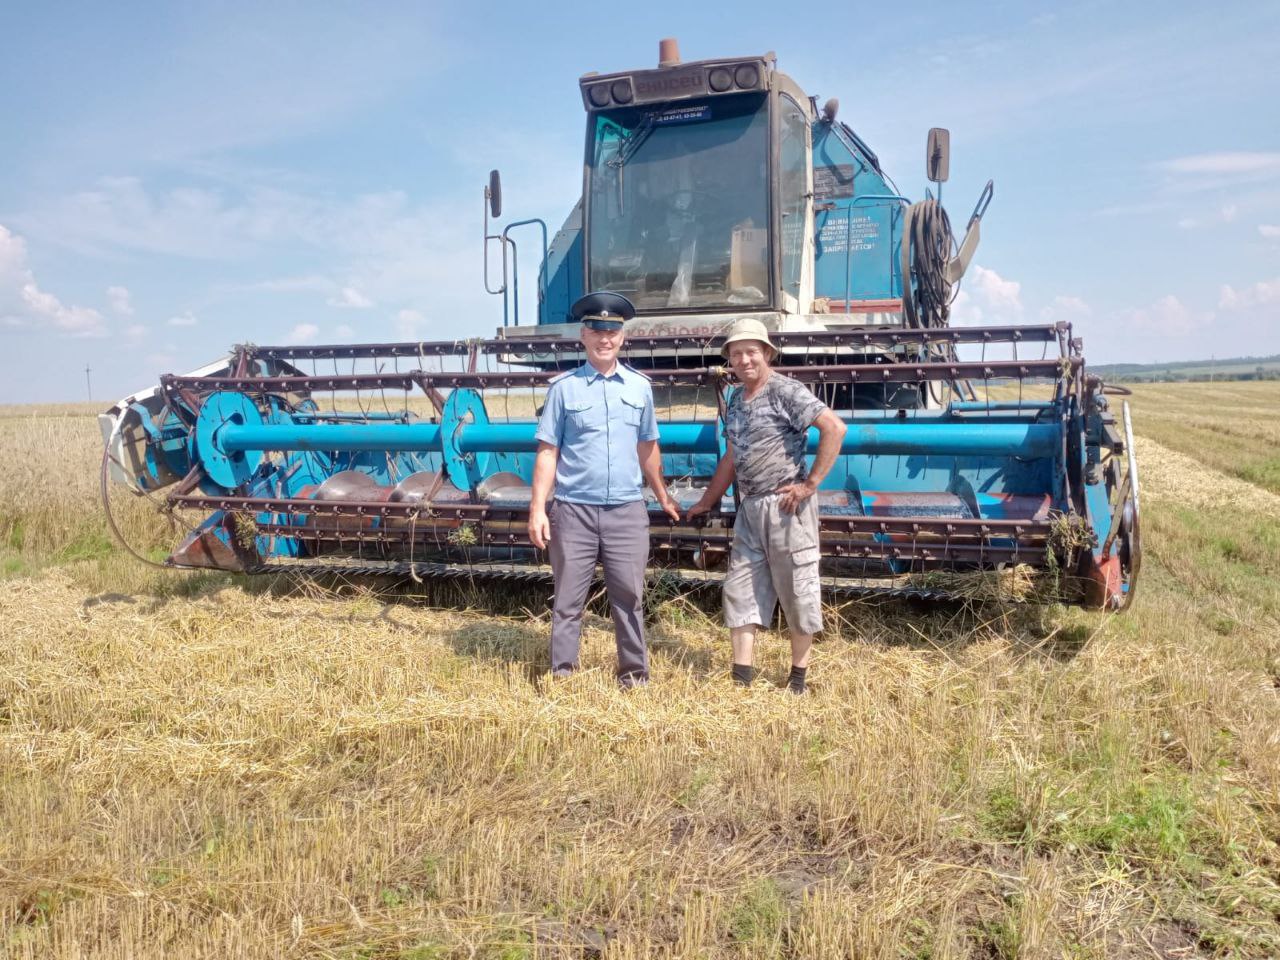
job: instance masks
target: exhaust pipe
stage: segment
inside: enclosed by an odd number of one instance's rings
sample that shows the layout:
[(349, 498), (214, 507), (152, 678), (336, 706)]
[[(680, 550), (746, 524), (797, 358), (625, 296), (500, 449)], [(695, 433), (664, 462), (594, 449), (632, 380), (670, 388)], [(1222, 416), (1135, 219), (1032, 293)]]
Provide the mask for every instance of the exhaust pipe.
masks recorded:
[(660, 39), (659, 44), (659, 68), (665, 68), (677, 66), (681, 63), (678, 41), (675, 37)]

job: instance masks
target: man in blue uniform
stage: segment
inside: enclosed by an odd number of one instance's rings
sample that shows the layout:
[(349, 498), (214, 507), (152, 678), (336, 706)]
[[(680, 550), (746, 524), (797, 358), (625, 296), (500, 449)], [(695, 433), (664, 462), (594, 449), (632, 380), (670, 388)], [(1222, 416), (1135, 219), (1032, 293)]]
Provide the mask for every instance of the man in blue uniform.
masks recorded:
[(539, 549), (548, 548), (555, 579), (551, 639), (552, 674), (562, 678), (577, 669), (582, 615), (597, 561), (602, 562), (615, 628), (618, 660), (617, 679), (625, 689), (648, 681), (648, 660), (643, 628), (642, 598), (649, 547), (649, 518), (641, 484), (646, 480), (662, 508), (673, 520), (680, 520), (679, 508), (668, 494), (663, 478), (652, 392), (648, 378), (618, 361), (625, 322), (635, 315), (631, 302), (616, 293), (598, 292), (579, 299), (570, 310), (572, 319), (581, 321), (580, 337), (588, 362), (551, 380), (536, 435), (538, 441), (528, 525), (529, 540)]

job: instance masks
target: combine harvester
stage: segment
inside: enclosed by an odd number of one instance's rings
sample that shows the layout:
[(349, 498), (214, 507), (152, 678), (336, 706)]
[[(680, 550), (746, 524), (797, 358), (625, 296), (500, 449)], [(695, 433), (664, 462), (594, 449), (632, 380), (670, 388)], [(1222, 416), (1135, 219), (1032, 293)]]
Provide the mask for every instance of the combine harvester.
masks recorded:
[[(721, 415), (733, 383), (715, 344), (726, 324), (745, 315), (763, 320), (780, 348), (786, 373), (812, 386), (850, 424), (840, 458), (819, 492), (825, 589), (838, 595), (964, 596), (963, 585), (1027, 571), (1057, 599), (1114, 610), (1130, 604), (1140, 564), (1137, 477), (1127, 403), (1118, 426), (1100, 379), (1088, 375), (1069, 325), (950, 327), (950, 303), (976, 246), (993, 185), (989, 181), (958, 244), (939, 200), (948, 169), (948, 132), (931, 130), (925, 161), (938, 195), (911, 204), (829, 99), (821, 108), (766, 56), (680, 63), (673, 41), (662, 41), (659, 68), (581, 78), (587, 121), (583, 194), (554, 238), (540, 219), (489, 227), (501, 214), (501, 184), (496, 170), (484, 192), (485, 289), (503, 299), (503, 326), (493, 339), (324, 346), (238, 346), (223, 360), (120, 401), (102, 416), (104, 502), (108, 476), (157, 502), (184, 530), (167, 565), (240, 571), (548, 579), (550, 568), (526, 538), (536, 414), (551, 376), (583, 360), (568, 307), (587, 290), (611, 290), (631, 298), (639, 312), (628, 325), (624, 358), (653, 379), (665, 473), (673, 495), (686, 508), (698, 499), (722, 450)], [(654, 509), (650, 563), (665, 576), (705, 582), (724, 568), (735, 511), (733, 496), (697, 526), (676, 524)], [(536, 323), (521, 324), (516, 230), (540, 240)]]

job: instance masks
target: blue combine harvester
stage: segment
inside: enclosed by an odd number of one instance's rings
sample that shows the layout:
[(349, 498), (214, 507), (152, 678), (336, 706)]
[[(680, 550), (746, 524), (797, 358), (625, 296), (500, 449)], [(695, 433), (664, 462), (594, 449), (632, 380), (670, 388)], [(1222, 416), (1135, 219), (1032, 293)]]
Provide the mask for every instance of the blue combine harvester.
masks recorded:
[[(554, 237), (541, 220), (518, 220), (495, 233), (503, 205), (497, 171), (484, 191), (484, 284), (502, 300), (503, 325), (490, 340), (309, 346), (239, 346), (226, 358), (121, 401), (102, 415), (104, 501), (107, 475), (186, 520), (186, 532), (166, 561), (174, 566), (269, 572), (546, 578), (550, 569), (525, 536), (537, 413), (549, 378), (582, 360), (568, 307), (587, 290), (624, 293), (638, 309), (626, 332), (625, 358), (654, 380), (666, 477), (685, 506), (697, 501), (724, 446), (719, 419), (733, 384), (716, 343), (726, 324), (749, 315), (767, 324), (788, 374), (809, 383), (850, 424), (840, 458), (819, 494), (825, 587), (835, 594), (965, 595), (964, 585), (1016, 570), (1049, 587), (1033, 595), (1117, 610), (1130, 604), (1140, 564), (1137, 475), (1126, 403), (1118, 424), (1101, 381), (1089, 375), (1069, 325), (951, 327), (949, 306), (976, 246), (993, 185), (987, 184), (958, 243), (937, 197), (913, 203), (901, 195), (869, 147), (838, 117), (835, 99), (820, 107), (767, 56), (680, 62), (673, 41), (662, 41), (658, 68), (583, 77), (579, 83), (587, 117), (583, 194)], [(735, 511), (732, 494), (706, 521), (683, 526), (654, 511), (650, 562), (667, 576), (704, 581), (723, 569)], [(517, 235), (539, 239), (536, 323), (521, 322)], [(946, 130), (930, 131), (925, 164), (940, 197), (949, 162)]]

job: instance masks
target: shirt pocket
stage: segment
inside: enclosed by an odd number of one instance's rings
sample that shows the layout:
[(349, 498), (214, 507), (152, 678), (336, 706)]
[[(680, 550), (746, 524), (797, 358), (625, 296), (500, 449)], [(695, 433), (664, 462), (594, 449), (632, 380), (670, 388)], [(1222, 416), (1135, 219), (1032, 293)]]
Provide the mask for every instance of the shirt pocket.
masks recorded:
[(589, 400), (565, 402), (565, 415), (569, 426), (579, 433), (586, 432), (591, 432), (600, 428), (604, 421), (603, 411), (596, 402)]
[(644, 397), (624, 394), (620, 398), (622, 402), (621, 407), (623, 420), (628, 426), (639, 427), (646, 403)]

